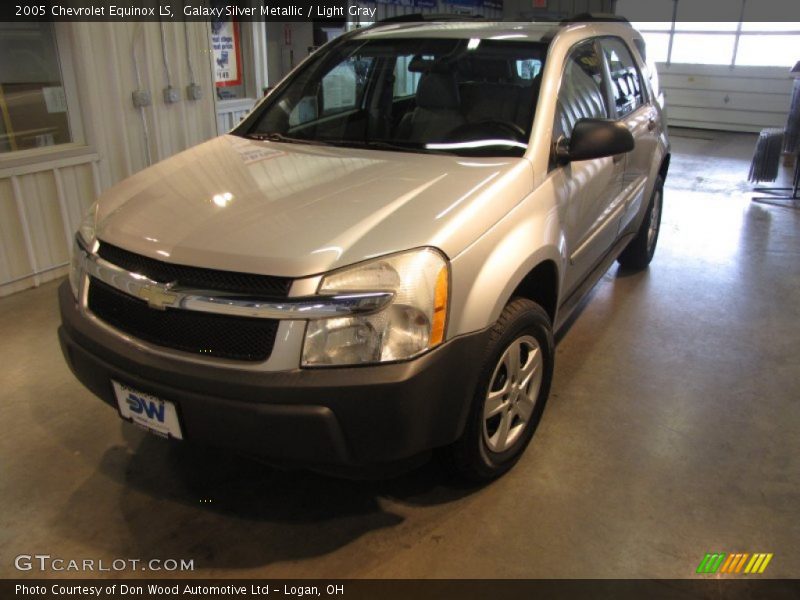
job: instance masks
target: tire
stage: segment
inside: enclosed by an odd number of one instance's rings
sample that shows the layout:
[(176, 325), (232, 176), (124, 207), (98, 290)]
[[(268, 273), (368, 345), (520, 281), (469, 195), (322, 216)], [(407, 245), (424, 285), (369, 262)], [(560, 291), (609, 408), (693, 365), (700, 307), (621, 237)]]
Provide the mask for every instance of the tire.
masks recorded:
[[(484, 483), (501, 476), (513, 467), (529, 443), (539, 423), (549, 393), (554, 363), (552, 326), (546, 312), (537, 304), (525, 298), (512, 298), (491, 331), (477, 386), (463, 435), (447, 449), (446, 458), (459, 475), (472, 482)], [(519, 359), (517, 363), (513, 363), (515, 353)], [(509, 369), (513, 374), (509, 383)], [(496, 409), (500, 412), (488, 417)]]
[(648, 207), (638, 233), (617, 259), (620, 265), (625, 268), (638, 270), (646, 268), (653, 259), (659, 235), (663, 202), (663, 188), (664, 182), (662, 177), (658, 175)]

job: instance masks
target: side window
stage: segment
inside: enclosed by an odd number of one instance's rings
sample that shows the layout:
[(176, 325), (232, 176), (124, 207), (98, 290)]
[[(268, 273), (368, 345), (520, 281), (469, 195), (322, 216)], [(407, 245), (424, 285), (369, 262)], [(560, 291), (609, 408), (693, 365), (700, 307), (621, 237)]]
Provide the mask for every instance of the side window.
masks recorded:
[(413, 54), (412, 55), (398, 56), (396, 60), (394, 74), (393, 95), (393, 99), (406, 98), (415, 94), (421, 76), (421, 72), (409, 70), (409, 68), (414, 58)]
[(351, 110), (360, 107), (365, 89), (370, 66), (373, 59), (354, 56), (342, 62), (325, 75), (322, 80), (322, 115), (328, 115)]
[(623, 117), (631, 113), (644, 103), (643, 89), (640, 74), (629, 50), (622, 40), (615, 38), (607, 38), (602, 40), (602, 46), (609, 68), (611, 79), (610, 83), (616, 106), (618, 117)]
[(561, 136), (569, 137), (576, 122), (583, 118), (605, 118), (609, 115), (604, 91), (601, 61), (593, 42), (586, 42), (574, 49), (566, 61), (559, 90), (554, 128), (554, 140)]

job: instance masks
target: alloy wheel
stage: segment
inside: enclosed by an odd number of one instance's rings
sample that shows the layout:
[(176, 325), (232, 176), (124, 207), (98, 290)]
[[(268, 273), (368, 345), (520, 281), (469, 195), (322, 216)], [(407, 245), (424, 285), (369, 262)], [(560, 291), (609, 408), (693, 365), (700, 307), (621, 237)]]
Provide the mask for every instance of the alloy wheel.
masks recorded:
[(508, 346), (495, 367), (484, 403), (483, 420), (483, 435), (486, 445), (491, 452), (500, 453), (506, 451), (519, 439), (533, 414), (541, 386), (544, 369), (542, 352), (538, 342), (534, 337), (527, 335), (516, 339)]

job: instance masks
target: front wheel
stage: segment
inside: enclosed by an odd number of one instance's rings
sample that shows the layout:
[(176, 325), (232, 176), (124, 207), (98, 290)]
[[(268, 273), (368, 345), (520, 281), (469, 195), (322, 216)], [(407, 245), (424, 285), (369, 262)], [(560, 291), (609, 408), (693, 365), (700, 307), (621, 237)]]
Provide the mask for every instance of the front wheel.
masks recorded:
[(470, 480), (480, 482), (489, 481), (507, 472), (518, 460), (530, 441), (540, 421), (549, 392), (553, 369), (553, 337), (549, 316), (539, 305), (527, 299), (517, 298), (509, 302), (492, 330), (478, 385), (464, 433), (449, 449), (449, 458), (458, 472)]
[(658, 175), (644, 219), (636, 236), (619, 256), (617, 260), (622, 267), (633, 269), (645, 269), (653, 259), (660, 230), (661, 216), (663, 204), (663, 188), (664, 182), (662, 177)]

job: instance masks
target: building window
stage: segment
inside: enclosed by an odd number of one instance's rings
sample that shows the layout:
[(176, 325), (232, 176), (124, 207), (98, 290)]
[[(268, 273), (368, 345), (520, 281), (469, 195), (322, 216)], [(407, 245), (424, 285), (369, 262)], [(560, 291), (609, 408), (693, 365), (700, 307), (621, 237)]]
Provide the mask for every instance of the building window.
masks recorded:
[(670, 34), (651, 31), (640, 31), (645, 42), (646, 46), (646, 54), (648, 63), (653, 62), (667, 62), (668, 58), (670, 41)]
[[(783, 0), (737, 0), (721, 4), (715, 0), (675, 0), (675, 3), (661, 0), (618, 0), (616, 7), (617, 13), (629, 18), (642, 35), (647, 45), (648, 60), (656, 62), (741, 66), (792, 66), (797, 60), (796, 48), (800, 48), (800, 22), (784, 21), (765, 21), (769, 18), (781, 18), (786, 12), (787, 3)], [(636, 20), (637, 15), (660, 20), (646, 22)]]
[(735, 34), (729, 35), (706, 33), (685, 33), (677, 30), (678, 24), (672, 42), (672, 51), (668, 62), (698, 64), (727, 65), (731, 64), (735, 45)]
[[(735, 64), (739, 66), (779, 66), (792, 67), (800, 56), (800, 22), (796, 23), (743, 23), (736, 55)], [(775, 30), (775, 26), (781, 26), (785, 30), (780, 32)], [(771, 26), (769, 32), (765, 26)]]
[(0, 24), (0, 154), (68, 143), (73, 141), (55, 31), (52, 23), (17, 23), (5, 22)]

